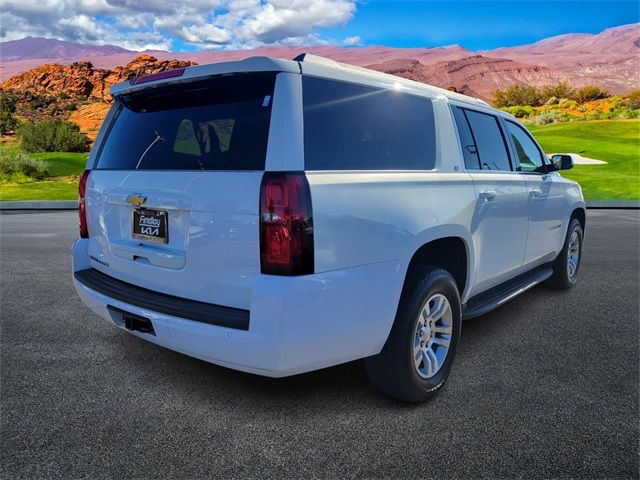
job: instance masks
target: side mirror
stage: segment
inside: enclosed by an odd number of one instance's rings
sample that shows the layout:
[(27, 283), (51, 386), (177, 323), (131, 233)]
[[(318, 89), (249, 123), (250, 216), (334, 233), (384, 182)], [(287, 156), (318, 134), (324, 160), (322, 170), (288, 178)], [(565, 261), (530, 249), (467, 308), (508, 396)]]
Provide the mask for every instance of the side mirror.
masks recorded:
[(573, 168), (573, 161), (571, 155), (561, 154), (556, 154), (551, 157), (551, 163), (555, 166), (555, 170), (568, 170)]

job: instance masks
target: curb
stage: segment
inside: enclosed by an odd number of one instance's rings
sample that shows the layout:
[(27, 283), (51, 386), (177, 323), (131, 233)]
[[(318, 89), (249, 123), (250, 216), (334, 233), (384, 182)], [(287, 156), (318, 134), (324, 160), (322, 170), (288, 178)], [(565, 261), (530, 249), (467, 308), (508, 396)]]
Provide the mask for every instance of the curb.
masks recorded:
[[(70, 201), (0, 201), (0, 210), (73, 210), (77, 209), (77, 201), (74, 200)], [(586, 201), (586, 208), (604, 209), (608, 208), (615, 209), (640, 209), (640, 200), (602, 200), (598, 201)]]
[(586, 201), (586, 208), (604, 209), (608, 208), (615, 209), (640, 209), (640, 200), (599, 200), (595, 201)]
[(76, 200), (70, 201), (0, 201), (0, 210), (72, 210), (77, 209), (78, 205)]

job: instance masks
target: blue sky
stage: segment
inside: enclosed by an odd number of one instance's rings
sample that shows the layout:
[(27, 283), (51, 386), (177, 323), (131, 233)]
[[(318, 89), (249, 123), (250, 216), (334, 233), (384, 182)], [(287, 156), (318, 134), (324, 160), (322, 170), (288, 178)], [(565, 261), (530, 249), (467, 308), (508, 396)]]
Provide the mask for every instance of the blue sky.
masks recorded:
[(608, 27), (639, 22), (640, 3), (636, 0), (628, 1), (489, 1), (372, 1), (358, 5), (356, 14), (343, 28), (322, 30), (323, 35), (329, 37), (360, 36), (363, 44), (372, 45), (381, 44), (397, 47), (426, 47), (458, 43), (471, 50), (491, 49), (497, 47), (527, 44), (551, 36), (567, 33), (597, 33)]
[(0, 12), (0, 41), (13, 40), (31, 36), (54, 38), (88, 44), (113, 44), (134, 50), (155, 49), (185, 51), (201, 49), (245, 49), (268, 45), (308, 45), (327, 44), (349, 46), (386, 45), (396, 47), (430, 47), (458, 43), (471, 50), (487, 49), (531, 43), (550, 36), (573, 32), (596, 33), (608, 27), (639, 22), (639, 0), (585, 1), (519, 0), (485, 1), (457, 1), (307, 0), (131, 0), (3, 0)]

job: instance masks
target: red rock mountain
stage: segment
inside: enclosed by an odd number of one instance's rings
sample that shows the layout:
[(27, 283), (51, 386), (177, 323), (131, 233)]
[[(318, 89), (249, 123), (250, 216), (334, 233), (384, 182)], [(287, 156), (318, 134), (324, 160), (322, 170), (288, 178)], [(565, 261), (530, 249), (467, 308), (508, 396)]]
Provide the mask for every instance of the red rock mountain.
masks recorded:
[(525, 46), (502, 48), (478, 53), (498, 58), (506, 58), (525, 63), (551, 67), (562, 71), (578, 82), (595, 84), (617, 93), (640, 88), (640, 24), (633, 24), (607, 29), (597, 35), (587, 34), (570, 34), (553, 37)]
[(430, 65), (425, 65), (413, 59), (400, 59), (367, 66), (375, 70), (446, 88), (455, 88), (455, 91), (487, 100), (491, 100), (492, 92), (497, 89), (503, 89), (514, 84), (523, 84), (538, 86), (556, 83), (563, 81), (567, 82), (571, 79), (561, 71), (546, 67), (525, 64), (506, 59), (500, 59), (484, 57), (480, 55), (475, 55), (460, 59), (440, 62)]

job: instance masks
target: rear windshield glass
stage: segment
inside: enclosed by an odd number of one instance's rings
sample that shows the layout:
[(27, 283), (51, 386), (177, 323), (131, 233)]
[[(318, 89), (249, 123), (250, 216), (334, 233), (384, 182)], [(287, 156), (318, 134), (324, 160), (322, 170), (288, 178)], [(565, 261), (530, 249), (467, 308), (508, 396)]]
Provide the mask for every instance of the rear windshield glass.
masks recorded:
[(184, 170), (264, 170), (275, 76), (275, 72), (225, 76), (179, 85), (155, 88), (145, 92), (123, 96), (120, 110), (113, 122), (100, 151), (97, 165), (97, 169)]
[(383, 89), (343, 82), (303, 76), (305, 164), (307, 170), (432, 170), (435, 164), (435, 132), (433, 107), (429, 99), (401, 92), (397, 90)]

